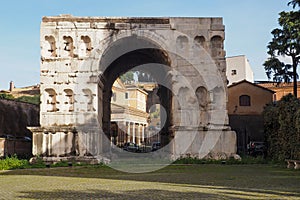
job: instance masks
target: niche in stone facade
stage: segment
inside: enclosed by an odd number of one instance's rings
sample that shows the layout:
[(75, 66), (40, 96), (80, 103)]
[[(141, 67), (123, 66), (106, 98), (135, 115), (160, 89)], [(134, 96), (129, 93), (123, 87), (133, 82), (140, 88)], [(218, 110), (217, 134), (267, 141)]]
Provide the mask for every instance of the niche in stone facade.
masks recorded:
[(208, 125), (207, 124), (209, 120), (209, 115), (207, 111), (208, 111), (209, 98), (209, 94), (206, 88), (202, 86), (199, 86), (196, 91), (196, 95), (198, 100), (200, 112), (200, 118), (201, 124), (206, 125)]
[(177, 108), (180, 110), (188, 109), (188, 95), (189, 89), (185, 87), (181, 87), (178, 92), (179, 107)]
[(182, 49), (182, 50), (187, 48), (188, 46), (188, 38), (185, 36), (178, 36), (176, 40), (176, 42), (177, 48)]
[(198, 100), (199, 106), (200, 108), (205, 109), (207, 108), (209, 98), (207, 89), (205, 87), (201, 86), (199, 87), (198, 87), (196, 91), (196, 95)]
[(64, 36), (63, 38), (64, 42), (64, 51), (63, 55), (66, 56), (74, 57), (73, 56), (73, 54), (74, 46), (72, 37), (68, 36)]
[(223, 91), (222, 87), (215, 87), (212, 92), (213, 92), (213, 101), (212, 101), (214, 109), (217, 110), (225, 109), (223, 108), (225, 104), (224, 100), (225, 102), (224, 94), (225, 96), (224, 89)]
[(70, 112), (73, 112), (74, 110), (74, 94), (72, 90), (70, 89), (64, 89), (64, 93), (65, 99), (64, 103), (66, 106), (66, 110)]
[(88, 56), (90, 55), (93, 48), (92, 47), (91, 40), (89, 36), (81, 36), (81, 42), (79, 48), (79, 56), (83, 57), (84, 56)]
[(183, 126), (190, 125), (196, 125), (199, 123), (198, 120), (198, 116), (196, 116), (197, 112), (194, 111), (197, 111), (197, 103), (196, 105), (197, 99), (191, 94), (191, 90), (189, 88), (185, 87), (181, 87), (178, 92), (178, 99), (179, 103), (180, 117), (181, 125), (185, 125)]
[(46, 111), (49, 112), (55, 112), (59, 110), (57, 107), (58, 101), (57, 103), (56, 97), (57, 95), (54, 89), (50, 88), (46, 89), (45, 88), (46, 96), (46, 104), (47, 106)]
[(96, 110), (93, 105), (94, 97), (94, 95), (90, 89), (85, 89), (81, 90), (83, 91), (85, 98), (86, 96), (87, 102), (86, 100), (87, 104), (87, 111), (94, 111)]
[(44, 53), (45, 57), (55, 57), (57, 56), (56, 51), (57, 47), (56, 49), (56, 42), (54, 37), (52, 36), (45, 36), (45, 46), (43, 47), (44, 49)]
[(204, 49), (205, 45), (205, 37), (203, 36), (196, 36), (194, 39), (194, 43), (196, 46), (197, 47), (203, 47)]
[(217, 57), (222, 56), (223, 46), (223, 38), (220, 36), (215, 36), (211, 38), (211, 49), (212, 55), (213, 57)]

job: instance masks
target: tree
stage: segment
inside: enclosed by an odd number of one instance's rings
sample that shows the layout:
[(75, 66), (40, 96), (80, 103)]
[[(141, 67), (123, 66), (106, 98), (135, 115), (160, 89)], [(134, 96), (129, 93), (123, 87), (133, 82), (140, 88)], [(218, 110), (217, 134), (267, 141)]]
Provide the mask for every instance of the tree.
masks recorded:
[[(273, 80), (277, 82), (288, 82), (292, 79), (294, 83), (294, 94), (297, 98), (297, 68), (299, 64), (300, 58), (300, 11), (292, 11), (288, 12), (281, 12), (278, 21), (281, 27), (276, 29), (272, 30), (271, 34), (273, 35), (272, 41), (267, 45), (268, 51), (267, 52), (270, 56), (267, 61), (263, 64), (265, 68), (266, 73), (269, 79), (273, 76)], [(292, 62), (291, 64), (285, 64), (279, 60), (278, 56), (290, 57)], [(288, 4), (294, 6), (299, 5), (299, 0), (294, 0)]]
[(35, 95), (33, 96), (23, 96), (19, 97), (16, 99), (17, 101), (29, 103), (39, 105), (40, 103), (40, 95)]
[(285, 96), (279, 101), (276, 104), (267, 106), (264, 110), (263, 114), (264, 118), (264, 122), (266, 137), (268, 145), (268, 157), (275, 160), (294, 159), (300, 159), (300, 102), (297, 98), (290, 94)]
[(129, 71), (127, 72), (122, 75), (121, 76), (120, 78), (123, 83), (129, 83), (134, 81), (134, 73), (131, 71)]
[(15, 98), (10, 94), (4, 93), (0, 93), (0, 99), (7, 99), (11, 100)]
[(293, 0), (289, 2), (288, 5), (292, 5), (294, 9), (297, 5), (298, 6), (300, 7), (300, 0)]

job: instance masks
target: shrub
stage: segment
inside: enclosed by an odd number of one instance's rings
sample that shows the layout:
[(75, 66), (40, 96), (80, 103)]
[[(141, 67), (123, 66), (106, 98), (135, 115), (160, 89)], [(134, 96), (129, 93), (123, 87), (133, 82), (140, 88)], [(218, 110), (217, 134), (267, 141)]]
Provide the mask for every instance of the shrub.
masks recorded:
[(1, 93), (0, 94), (0, 99), (14, 99), (14, 98), (11, 94)]
[(268, 157), (273, 160), (277, 160), (282, 161), (286, 159), (300, 159), (300, 102), (297, 98), (290, 94), (285, 96), (279, 101), (275, 104), (267, 106), (263, 112), (264, 118), (265, 134), (266, 132), (268, 147)]
[(40, 103), (40, 95), (35, 95), (33, 96), (23, 96), (19, 97), (16, 99), (17, 101), (29, 103), (39, 105)]
[(240, 160), (237, 160), (233, 158), (231, 158), (224, 160), (203, 159), (194, 158), (188, 157), (190, 158), (181, 158), (173, 162), (173, 164), (265, 164), (269, 163), (269, 161), (260, 156), (257, 157), (245, 156)]
[(29, 164), (27, 160), (20, 160), (16, 157), (18, 156), (13, 156), (11, 157), (6, 157), (5, 159), (1, 160), (0, 161), (0, 170), (19, 169), (24, 168), (25, 168)]

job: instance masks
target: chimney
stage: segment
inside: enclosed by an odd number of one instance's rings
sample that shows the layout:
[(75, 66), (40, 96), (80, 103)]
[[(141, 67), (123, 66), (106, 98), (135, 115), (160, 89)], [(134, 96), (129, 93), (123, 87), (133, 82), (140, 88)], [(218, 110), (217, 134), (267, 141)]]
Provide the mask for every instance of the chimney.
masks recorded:
[(14, 86), (14, 82), (12, 81), (10, 81), (10, 85), (9, 90), (11, 93), (15, 87)]

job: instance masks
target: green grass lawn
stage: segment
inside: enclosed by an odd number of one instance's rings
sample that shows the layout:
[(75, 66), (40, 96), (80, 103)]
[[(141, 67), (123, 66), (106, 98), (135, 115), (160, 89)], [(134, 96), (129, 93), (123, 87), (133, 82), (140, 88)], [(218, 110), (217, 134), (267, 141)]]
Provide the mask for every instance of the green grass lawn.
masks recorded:
[(117, 171), (105, 166), (89, 166), (37, 169), (29, 169), (6, 171), (0, 172), (0, 199), (300, 199), (300, 170), (295, 170), (287, 169), (281, 166), (261, 165), (226, 165), (205, 164), (201, 165), (172, 165), (155, 172), (139, 174), (126, 173)]

